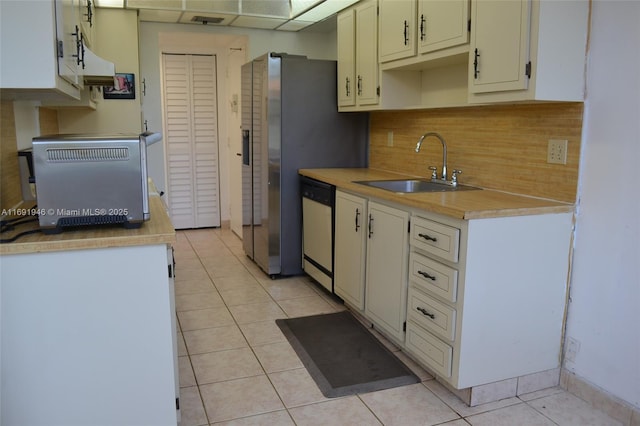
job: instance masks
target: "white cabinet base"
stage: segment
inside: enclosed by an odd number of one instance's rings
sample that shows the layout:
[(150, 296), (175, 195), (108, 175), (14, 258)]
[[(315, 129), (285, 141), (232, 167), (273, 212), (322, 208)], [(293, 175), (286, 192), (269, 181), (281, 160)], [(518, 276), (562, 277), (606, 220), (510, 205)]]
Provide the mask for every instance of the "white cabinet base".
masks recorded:
[(1, 335), (2, 410), (0, 423), (8, 425), (77, 425), (100, 424), (123, 425), (173, 425), (177, 424), (175, 363), (173, 294), (172, 281), (168, 276), (167, 245), (154, 245), (10, 255), (0, 257)]

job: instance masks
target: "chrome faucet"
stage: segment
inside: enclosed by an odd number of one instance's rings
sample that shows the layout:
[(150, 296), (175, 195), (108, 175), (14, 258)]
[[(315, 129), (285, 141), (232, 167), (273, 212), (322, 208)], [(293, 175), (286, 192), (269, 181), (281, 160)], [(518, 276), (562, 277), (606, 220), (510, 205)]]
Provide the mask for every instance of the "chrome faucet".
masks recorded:
[[(443, 149), (443, 153), (442, 172), (441, 179), (446, 182), (448, 177), (447, 172), (447, 147), (445, 141), (439, 133), (435, 132), (427, 132), (420, 137), (417, 143), (415, 150), (417, 154), (420, 150), (421, 146), (424, 139), (429, 136), (433, 136), (439, 139), (442, 144)], [(432, 179), (437, 178), (437, 174), (435, 169), (432, 174)]]

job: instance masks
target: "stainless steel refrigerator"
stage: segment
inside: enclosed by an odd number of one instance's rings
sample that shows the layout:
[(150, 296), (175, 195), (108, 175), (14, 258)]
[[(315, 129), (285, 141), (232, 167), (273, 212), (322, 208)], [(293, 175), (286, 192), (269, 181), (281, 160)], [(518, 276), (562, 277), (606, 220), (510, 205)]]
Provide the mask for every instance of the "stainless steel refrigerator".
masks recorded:
[(242, 66), (241, 102), (243, 150), (242, 154), (243, 244), (245, 253), (269, 276), (302, 274), (301, 198), (298, 169), (329, 167), (366, 167), (368, 163), (368, 113), (338, 113), (337, 108), (336, 61), (312, 60), (305, 57), (276, 53), (267, 53)]

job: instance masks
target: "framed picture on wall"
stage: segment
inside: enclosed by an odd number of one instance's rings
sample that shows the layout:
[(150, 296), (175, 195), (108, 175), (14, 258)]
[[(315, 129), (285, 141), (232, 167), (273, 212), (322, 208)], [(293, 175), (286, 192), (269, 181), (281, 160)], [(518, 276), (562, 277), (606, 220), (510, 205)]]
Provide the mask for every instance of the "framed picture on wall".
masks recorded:
[(103, 86), (103, 99), (135, 99), (135, 78), (133, 73), (116, 73), (114, 79), (114, 86)]

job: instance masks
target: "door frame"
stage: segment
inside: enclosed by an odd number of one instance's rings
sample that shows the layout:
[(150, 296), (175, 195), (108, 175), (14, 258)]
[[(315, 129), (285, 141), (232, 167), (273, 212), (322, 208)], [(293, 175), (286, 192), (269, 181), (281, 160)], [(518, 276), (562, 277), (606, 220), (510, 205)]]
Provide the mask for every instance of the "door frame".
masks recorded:
[[(231, 205), (232, 199), (238, 195), (238, 199), (241, 203), (241, 176), (239, 171), (236, 177), (231, 174), (232, 164), (236, 159), (236, 148), (240, 149), (241, 145), (240, 118), (239, 105), (237, 119), (232, 112), (233, 93), (240, 95), (240, 66), (247, 61), (247, 54), (248, 36), (173, 32), (163, 32), (158, 34), (158, 56), (157, 61), (159, 72), (158, 84), (161, 104), (164, 97), (162, 79), (162, 53), (195, 54), (209, 54), (217, 56), (216, 71), (218, 91), (218, 110), (220, 210), (222, 227), (228, 227), (230, 222), (232, 210)], [(167, 188), (166, 152), (165, 140), (162, 145), (163, 171), (163, 187)], [(143, 112), (144, 118), (149, 118), (153, 121), (155, 115), (153, 104), (146, 107), (143, 103)], [(162, 122), (162, 128), (165, 132), (164, 113), (164, 106), (160, 104), (158, 117)], [(242, 205), (238, 209), (240, 216), (237, 220), (241, 223)], [(153, 80), (147, 78), (147, 85), (153, 84)], [(237, 82), (233, 77), (237, 74)], [(240, 156), (237, 161), (241, 162)]]

